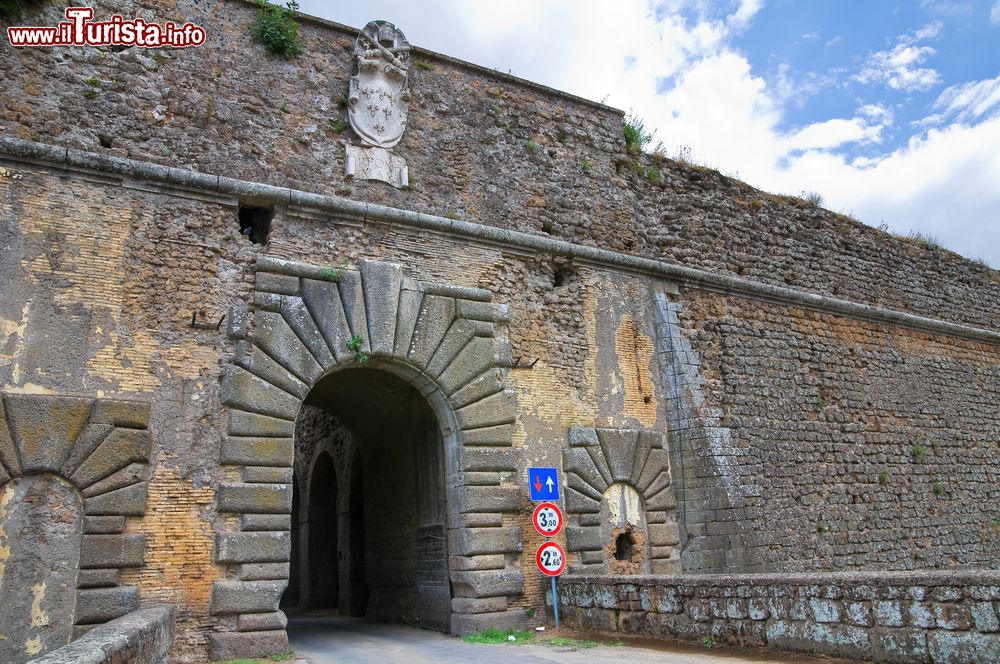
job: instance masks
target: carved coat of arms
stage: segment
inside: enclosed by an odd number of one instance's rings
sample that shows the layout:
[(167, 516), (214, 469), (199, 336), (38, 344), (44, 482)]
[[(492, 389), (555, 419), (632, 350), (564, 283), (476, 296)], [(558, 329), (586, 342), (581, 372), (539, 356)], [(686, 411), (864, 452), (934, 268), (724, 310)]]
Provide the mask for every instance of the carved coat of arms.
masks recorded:
[(407, 122), (409, 95), (407, 78), (410, 61), (409, 54), (410, 46), (402, 32), (391, 23), (380, 20), (369, 22), (359, 34), (355, 42), (356, 71), (352, 75), (350, 81), (348, 113), (350, 124), (364, 144), (389, 149), (400, 141)]

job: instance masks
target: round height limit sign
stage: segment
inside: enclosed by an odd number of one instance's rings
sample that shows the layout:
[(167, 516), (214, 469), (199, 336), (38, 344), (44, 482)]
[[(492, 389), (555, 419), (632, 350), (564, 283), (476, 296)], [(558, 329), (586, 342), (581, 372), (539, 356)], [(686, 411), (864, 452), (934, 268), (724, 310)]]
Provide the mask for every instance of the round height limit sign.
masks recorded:
[(542, 544), (536, 552), (536, 565), (541, 572), (546, 575), (552, 577), (556, 577), (561, 574), (565, 566), (565, 553), (560, 545), (553, 541), (549, 541)]
[(563, 517), (557, 505), (549, 502), (544, 502), (536, 506), (532, 515), (532, 523), (537, 532), (546, 537), (553, 537), (560, 531), (563, 525)]

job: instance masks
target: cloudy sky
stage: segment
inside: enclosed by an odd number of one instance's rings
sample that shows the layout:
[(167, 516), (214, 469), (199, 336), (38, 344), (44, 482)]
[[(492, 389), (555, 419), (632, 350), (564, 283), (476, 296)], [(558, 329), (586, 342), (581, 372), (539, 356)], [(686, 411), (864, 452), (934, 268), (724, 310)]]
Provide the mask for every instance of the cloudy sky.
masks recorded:
[(387, 19), (401, 28), (413, 44), (522, 77), (626, 110), (643, 119), (669, 156), (688, 154), (691, 159), (772, 192), (821, 194), (824, 206), (901, 234), (916, 232), (936, 238), (942, 245), (1000, 268), (1000, 0), (665, 0), (500, 0), (370, 0), (348, 3), (301, 0), (302, 11), (359, 28), (371, 19)]

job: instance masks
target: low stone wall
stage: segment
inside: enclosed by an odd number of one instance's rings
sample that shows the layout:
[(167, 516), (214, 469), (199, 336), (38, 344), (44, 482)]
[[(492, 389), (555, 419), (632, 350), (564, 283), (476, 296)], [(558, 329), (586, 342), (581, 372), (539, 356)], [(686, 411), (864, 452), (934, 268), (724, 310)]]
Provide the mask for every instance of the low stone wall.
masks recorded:
[(175, 607), (166, 603), (141, 609), (94, 628), (78, 639), (67, 645), (32, 661), (37, 664), (167, 664), (173, 639)]
[(877, 662), (971, 664), (1000, 661), (1000, 572), (918, 572), (718, 575), (582, 576), (563, 576), (559, 581), (560, 612), (564, 624), (571, 628), (648, 637), (675, 638), (724, 644), (830, 655)]

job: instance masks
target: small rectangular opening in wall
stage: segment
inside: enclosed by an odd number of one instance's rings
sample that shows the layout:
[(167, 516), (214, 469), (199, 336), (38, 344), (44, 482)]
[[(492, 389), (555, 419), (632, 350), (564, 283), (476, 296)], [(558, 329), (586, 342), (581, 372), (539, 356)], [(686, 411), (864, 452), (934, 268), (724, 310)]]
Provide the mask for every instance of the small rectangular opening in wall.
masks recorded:
[(271, 221), (274, 215), (274, 210), (270, 207), (260, 207), (240, 204), (237, 215), (241, 234), (256, 244), (266, 244), (271, 227)]

